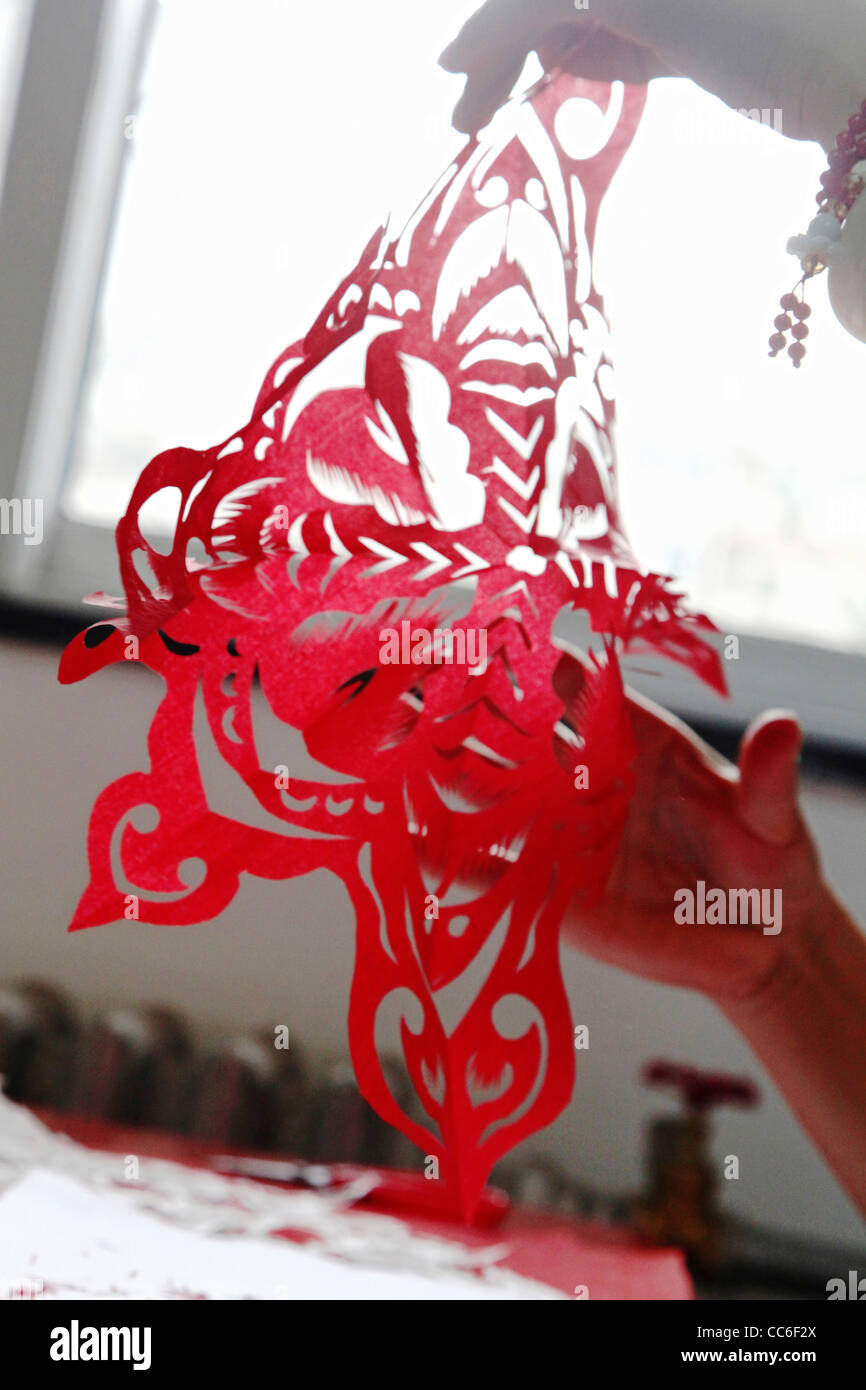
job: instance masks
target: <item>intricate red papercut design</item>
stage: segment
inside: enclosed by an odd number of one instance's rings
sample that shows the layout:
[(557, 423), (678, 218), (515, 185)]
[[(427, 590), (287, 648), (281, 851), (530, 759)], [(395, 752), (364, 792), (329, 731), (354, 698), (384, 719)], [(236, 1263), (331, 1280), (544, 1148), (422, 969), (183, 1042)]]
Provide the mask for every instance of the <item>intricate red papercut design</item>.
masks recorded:
[[(234, 897), (242, 872), (279, 880), (327, 867), (344, 880), (357, 916), (356, 964), (350, 1003), (350, 1040), (358, 1081), (370, 1104), (439, 1162), (468, 1216), (493, 1162), (527, 1135), (553, 1120), (569, 1099), (575, 1074), (572, 1027), (558, 963), (559, 925), (570, 898), (602, 892), (627, 812), (634, 750), (618, 661), (622, 651), (662, 651), (723, 690), (717, 656), (701, 637), (710, 622), (687, 613), (665, 579), (642, 572), (624, 536), (617, 509), (606, 319), (592, 276), (591, 249), (600, 200), (637, 126), (645, 91), (560, 77), (506, 108), (460, 155), (397, 238), (377, 233), (305, 337), (270, 369), (249, 423), (229, 441), (206, 452), (172, 449), (146, 467), (116, 532), (128, 615), (90, 628), (64, 654), (60, 679), (73, 680), (122, 656), (131, 635), (168, 688), (150, 730), (151, 767), (108, 786), (95, 805), (89, 835), (91, 879), (71, 927), (117, 921), (134, 892), (144, 921), (179, 925), (213, 917)], [(192, 719), (199, 689), (218, 751), (269, 814), (304, 835), (247, 827), (208, 808), (196, 754)], [(255, 674), (273, 714), (302, 733), (309, 753), (350, 780), (338, 785), (292, 777), (287, 790), (258, 754), (251, 696)], [(579, 698), (557, 696), (552, 625), (565, 605), (586, 610), (604, 649), (589, 659)], [(402, 1112), (383, 1077), (376, 1040), (395, 1009), (406, 1065), (431, 1128)], [(154, 551), (138, 528), (141, 505), (165, 487), (179, 488), (181, 503), (171, 554)], [(451, 662), (431, 660), (434, 628), (457, 633)], [(205, 864), (202, 881), (190, 888), (179, 870), (192, 858)], [(129, 818), (140, 807), (156, 808), (155, 828), (138, 829)], [(475, 882), (467, 901), (449, 900), (456, 882)], [(187, 559), (192, 540), (204, 546), (205, 564)], [(389, 664), (385, 630), (395, 631)]]

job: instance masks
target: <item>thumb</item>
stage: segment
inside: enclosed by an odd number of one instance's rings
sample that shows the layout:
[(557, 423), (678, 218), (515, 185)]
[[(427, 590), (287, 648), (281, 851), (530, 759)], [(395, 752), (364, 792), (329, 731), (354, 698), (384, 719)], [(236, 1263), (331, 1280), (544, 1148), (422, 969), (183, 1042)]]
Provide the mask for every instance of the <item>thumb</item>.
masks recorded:
[(737, 790), (737, 807), (740, 820), (751, 832), (764, 841), (781, 845), (790, 841), (795, 834), (798, 822), (797, 798), (799, 781), (798, 762), (802, 741), (802, 731), (795, 714), (784, 711), (770, 711), (760, 716), (750, 724), (742, 739), (738, 761), (740, 778)]
[(468, 74), (463, 94), (456, 104), (452, 120), (455, 130), (461, 133), (474, 134), (489, 122), (499, 107), (504, 104), (521, 73), (526, 57), (526, 49), (520, 45), (499, 55), (481, 71)]

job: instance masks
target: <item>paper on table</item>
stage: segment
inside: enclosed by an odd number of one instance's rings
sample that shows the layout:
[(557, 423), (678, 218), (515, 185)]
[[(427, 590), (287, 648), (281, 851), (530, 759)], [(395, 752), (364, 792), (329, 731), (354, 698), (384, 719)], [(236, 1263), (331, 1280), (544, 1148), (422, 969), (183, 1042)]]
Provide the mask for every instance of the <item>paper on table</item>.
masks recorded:
[(0, 1193), (36, 1169), (50, 1169), (95, 1193), (108, 1192), (131, 1209), (181, 1229), (208, 1236), (243, 1235), (256, 1238), (290, 1229), (320, 1254), (389, 1272), (439, 1280), (475, 1273), (495, 1288), (508, 1281), (511, 1272), (574, 1296), (576, 1286), (587, 1285), (592, 1299), (688, 1299), (694, 1296), (682, 1254), (678, 1251), (607, 1245), (603, 1234), (574, 1230), (558, 1222), (517, 1221), (492, 1242), (478, 1230), (461, 1232), (459, 1238), (386, 1215), (350, 1205), (352, 1194), (295, 1190), (223, 1175), (211, 1170), (143, 1154), (137, 1157), (137, 1178), (128, 1180), (124, 1148), (97, 1151), (48, 1128), (28, 1110), (0, 1095)]
[(504, 1274), (495, 1267), (508, 1255), (508, 1245), (473, 1236), (471, 1243), (412, 1230), (404, 1220), (352, 1205), (362, 1194), (357, 1183), (333, 1192), (286, 1188), (220, 1174), (210, 1169), (136, 1153), (133, 1179), (122, 1151), (103, 1151), (86, 1146), (48, 1128), (26, 1108), (10, 1101), (0, 1093), (0, 1191), (8, 1188), (35, 1169), (49, 1169), (96, 1192), (109, 1193), (128, 1207), (189, 1231), (208, 1236), (244, 1236), (259, 1238), (290, 1230), (322, 1254), (372, 1267), (424, 1276), (476, 1274), (500, 1284)]
[(133, 1208), (121, 1198), (108, 1193), (94, 1193), (72, 1179), (44, 1169), (35, 1169), (0, 1195), (0, 1290), (16, 1290), (26, 1281), (44, 1284), (44, 1298), (161, 1299), (429, 1300), (547, 1299), (561, 1296), (543, 1285), (503, 1271), (500, 1288), (467, 1274), (430, 1277), (340, 1261), (291, 1242), (232, 1237), (210, 1237), (178, 1229)]

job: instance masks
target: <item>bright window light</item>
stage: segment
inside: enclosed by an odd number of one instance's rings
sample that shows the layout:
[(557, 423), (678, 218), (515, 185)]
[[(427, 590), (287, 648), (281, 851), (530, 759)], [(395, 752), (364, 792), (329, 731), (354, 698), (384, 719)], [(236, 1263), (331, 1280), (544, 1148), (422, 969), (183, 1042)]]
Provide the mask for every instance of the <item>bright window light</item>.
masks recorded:
[[(435, 6), (407, 5), (406, 0), (300, 6), (275, 0), (173, 0), (162, 8), (144, 77), (142, 106), (127, 117), (128, 161), (103, 287), (64, 503), (75, 519), (113, 526), (145, 461), (173, 444), (208, 447), (245, 421), (268, 363), (307, 327), (385, 215), (405, 216), (463, 142), (448, 126), (462, 80), (436, 68), (437, 54), (477, 5), (476, 0), (438, 0)], [(624, 516), (637, 553), (648, 567), (674, 574), (694, 601), (726, 629), (866, 652), (866, 589), (861, 582), (866, 486), (859, 391), (851, 389), (866, 365), (866, 347), (848, 337), (831, 313), (820, 281), (812, 288), (809, 351), (802, 370), (765, 354), (779, 297), (796, 279), (797, 265), (785, 252), (786, 237), (806, 226), (824, 159), (818, 146), (785, 140), (680, 79), (653, 83), (644, 122), (603, 207), (595, 267), (612, 322), (619, 401), (619, 442)]]

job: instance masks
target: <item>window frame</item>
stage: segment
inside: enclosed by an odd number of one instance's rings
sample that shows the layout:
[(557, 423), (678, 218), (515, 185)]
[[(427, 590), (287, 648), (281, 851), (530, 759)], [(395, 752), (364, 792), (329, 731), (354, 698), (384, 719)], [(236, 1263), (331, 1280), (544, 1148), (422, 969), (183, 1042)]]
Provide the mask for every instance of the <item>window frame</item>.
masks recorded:
[[(80, 598), (100, 582), (118, 585), (113, 531), (64, 516), (60, 502), (123, 174), (126, 118), (135, 111), (137, 91), (159, 4), (151, 0), (32, 0), (32, 17), (0, 204), (0, 322), (17, 324), (17, 333), (0, 335), (0, 488), (5, 496), (44, 498), (44, 544), (0, 547), (0, 599), (44, 613), (97, 617), (97, 610), (84, 610)], [(861, 755), (866, 749), (866, 655), (740, 633), (738, 659), (723, 662), (733, 698), (725, 703), (674, 664), (626, 660), (626, 679), (635, 688), (692, 721), (734, 729), (769, 706), (795, 708), (810, 740)], [(37, 160), (50, 177), (35, 180), (28, 175)], [(642, 674), (650, 665), (659, 675)]]
[[(135, 108), (138, 83), (159, 4), (153, 0), (35, 0), (10, 141), (0, 207), (0, 322), (17, 326), (19, 332), (0, 335), (0, 483), (4, 496), (42, 498), (44, 534), (42, 545), (0, 546), (0, 590), (5, 598), (46, 610), (81, 613), (82, 601), (72, 597), (93, 590), (95, 577), (117, 575), (112, 530), (79, 522), (64, 515), (60, 501), (98, 306), (105, 260), (120, 194), (125, 151), (124, 120)], [(36, 166), (47, 176), (32, 178)]]

